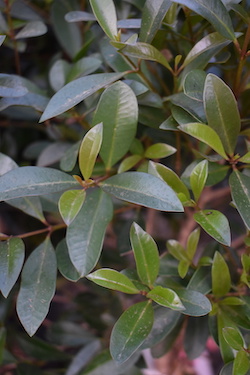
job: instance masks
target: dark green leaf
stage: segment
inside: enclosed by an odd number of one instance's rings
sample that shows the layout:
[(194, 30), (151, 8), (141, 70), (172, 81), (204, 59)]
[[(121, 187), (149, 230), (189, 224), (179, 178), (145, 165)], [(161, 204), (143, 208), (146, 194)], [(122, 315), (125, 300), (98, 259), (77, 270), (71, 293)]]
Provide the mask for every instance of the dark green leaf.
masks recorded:
[(8, 200), (8, 204), (19, 209), (27, 214), (36, 218), (42, 222), (45, 223), (46, 221), (43, 212), (41, 202), (39, 197), (33, 197), (28, 197), (19, 198)]
[(203, 316), (208, 314), (211, 310), (211, 304), (209, 300), (202, 294), (196, 291), (188, 289), (189, 290), (181, 289), (176, 289), (176, 292), (180, 298), (185, 308), (186, 309), (180, 312), (184, 314), (192, 316)]
[(204, 294), (206, 294), (210, 293), (212, 288), (211, 283), (211, 273), (210, 268), (206, 267), (199, 267), (195, 272), (191, 278), (189, 282), (188, 287), (192, 290), (194, 290)]
[(28, 22), (15, 36), (15, 39), (19, 39), (26, 38), (34, 37), (38, 36), (43, 35), (47, 32), (47, 26), (41, 21), (30, 21), (32, 22)]
[(216, 252), (214, 258), (212, 268), (212, 290), (214, 295), (218, 297), (221, 297), (228, 293), (231, 287), (231, 279), (229, 269), (222, 255), (218, 252)]
[(86, 199), (80, 211), (74, 221), (68, 226), (66, 237), (70, 258), (73, 264), (82, 277), (83, 276), (87, 275), (95, 266), (99, 258), (102, 248), (103, 241), (107, 226), (112, 218), (113, 212), (113, 206), (110, 197), (99, 189), (95, 189), (92, 193), (87, 195)]
[(230, 176), (229, 181), (231, 189), (233, 201), (236, 206), (239, 213), (247, 228), (250, 229), (250, 177), (245, 175), (238, 171), (234, 171)]
[(162, 287), (163, 286), (155, 286), (148, 294), (147, 292), (147, 297), (151, 299), (160, 305), (167, 307), (171, 309), (179, 311), (182, 310), (186, 310), (177, 294), (171, 289)]
[(28, 334), (31, 336), (35, 333), (45, 318), (48, 312), (51, 300), (54, 296), (56, 284), (56, 278), (57, 270), (55, 254), (49, 239), (47, 238), (38, 248), (31, 253), (24, 266), (22, 273), (21, 285), (17, 300), (17, 312), (20, 320)]
[(206, 347), (207, 340), (209, 336), (208, 317), (204, 316), (199, 318), (189, 317), (187, 326), (184, 339), (184, 348), (187, 355), (190, 360), (194, 359), (200, 356)]
[[(186, 95), (182, 92), (179, 92), (181, 93), (171, 95), (171, 96), (167, 98), (174, 106), (172, 113), (174, 119), (182, 125), (185, 123), (195, 123), (196, 121), (201, 122), (205, 122), (206, 120), (203, 103), (192, 98)], [(186, 111), (180, 111), (180, 108)], [(176, 106), (179, 107), (179, 108), (176, 108)], [(188, 118), (190, 119), (188, 122)]]
[(70, 147), (68, 149), (64, 154), (64, 155), (61, 159), (60, 163), (60, 167), (63, 171), (67, 172), (72, 171), (76, 163), (79, 151), (80, 143), (80, 141), (74, 144)]
[(126, 172), (115, 176), (114, 176), (104, 181), (100, 185), (103, 190), (119, 199), (140, 205), (164, 211), (175, 211), (182, 212), (183, 208), (179, 200), (171, 188), (165, 183), (157, 177), (141, 172)]
[(4, 327), (0, 327), (0, 365), (2, 364), (3, 360), (4, 352), (6, 337), (6, 329)]
[(82, 348), (75, 356), (69, 366), (65, 374), (66, 375), (78, 375), (80, 370), (87, 365), (100, 350), (101, 349), (101, 345), (99, 340), (95, 340), (90, 343)]
[(69, 256), (67, 245), (65, 239), (64, 239), (57, 244), (56, 252), (57, 262), (58, 268), (61, 274), (67, 279), (74, 282), (79, 280), (81, 276), (78, 271), (77, 271), (73, 265)]
[(92, 8), (94, 14), (98, 22), (106, 34), (111, 40), (113, 39), (117, 39), (117, 21), (116, 12), (114, 4), (112, 0), (90, 0), (90, 4)]
[(203, 94), (206, 76), (206, 73), (202, 70), (194, 69), (186, 75), (184, 83), (184, 93), (191, 98), (196, 100), (203, 101)]
[(124, 312), (116, 323), (112, 331), (110, 342), (110, 349), (113, 359), (121, 364), (131, 357), (134, 352), (140, 347), (150, 332), (152, 328), (153, 324), (153, 309), (150, 301), (138, 303), (132, 306)]

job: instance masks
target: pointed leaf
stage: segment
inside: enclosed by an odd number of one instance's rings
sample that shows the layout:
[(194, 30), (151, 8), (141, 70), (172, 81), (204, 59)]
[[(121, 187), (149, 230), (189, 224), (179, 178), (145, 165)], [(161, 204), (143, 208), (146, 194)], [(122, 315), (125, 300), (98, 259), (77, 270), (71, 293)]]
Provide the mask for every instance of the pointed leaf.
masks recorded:
[(24, 83), (19, 76), (6, 74), (0, 74), (0, 96), (7, 97), (17, 97), (22, 96), (28, 93), (28, 90)]
[(176, 292), (180, 298), (185, 308), (186, 309), (180, 312), (184, 314), (192, 316), (200, 316), (207, 315), (211, 310), (212, 309), (210, 301), (202, 294), (196, 291), (188, 289), (177, 289)]
[(224, 259), (222, 255), (217, 251), (214, 256), (214, 258), (212, 268), (212, 289), (213, 293), (216, 297), (220, 297), (224, 296), (228, 293), (231, 288), (231, 279), (229, 269), (227, 264)]
[(235, 204), (239, 213), (247, 228), (250, 230), (250, 177), (245, 175), (238, 171), (234, 171), (229, 177), (229, 181), (231, 189), (232, 197)]
[(181, 260), (178, 265), (178, 270), (179, 276), (184, 279), (187, 274), (189, 269), (190, 263), (190, 261), (182, 260)]
[(201, 123), (189, 123), (191, 124), (186, 124), (179, 126), (179, 129), (199, 140), (203, 142), (209, 146), (225, 159), (227, 159), (227, 156), (224, 149), (221, 141), (218, 135), (213, 129), (206, 125)]
[(112, 218), (113, 212), (113, 207), (111, 198), (100, 189), (96, 189), (92, 193), (87, 195), (86, 199), (80, 211), (74, 221), (68, 226), (66, 237), (70, 258), (73, 264), (82, 277), (90, 273), (97, 263), (100, 255), (107, 226)]
[(233, 371), (232, 375), (246, 375), (248, 371), (250, 368), (250, 362), (249, 355), (246, 351), (242, 350), (240, 350), (236, 355), (233, 366)]
[(21, 285), (17, 300), (17, 311), (19, 318), (27, 333), (31, 336), (35, 333), (45, 318), (48, 312), (50, 304), (55, 292), (57, 271), (56, 258), (53, 248), (49, 239), (47, 238), (38, 248), (31, 253), (24, 266), (22, 273)]
[(204, 97), (205, 108), (208, 124), (219, 136), (226, 152), (231, 155), (233, 155), (237, 140), (237, 136), (239, 135), (241, 125), (240, 122), (240, 117), (235, 97), (231, 90), (220, 78), (213, 74), (208, 74), (205, 82)]
[(177, 294), (171, 289), (162, 287), (163, 286), (157, 286), (151, 290), (147, 295), (148, 296), (146, 297), (151, 299), (160, 305), (167, 307), (174, 310), (184, 310), (185, 308)]
[(156, 279), (158, 275), (159, 271), (159, 255), (157, 246), (155, 242), (151, 236), (147, 233), (137, 224), (133, 223), (130, 230), (130, 239), (136, 262), (136, 266), (138, 274), (142, 282), (148, 286), (152, 286)]
[(161, 24), (164, 18), (166, 13), (172, 4), (171, 0), (147, 0), (143, 8), (142, 19), (141, 29), (140, 33), (139, 38), (141, 42), (151, 43), (156, 33), (161, 26)]
[(203, 70), (195, 69), (189, 72), (186, 76), (184, 82), (184, 93), (191, 98), (196, 100), (203, 101), (203, 94), (206, 77), (206, 73)]
[(92, 8), (94, 14), (98, 22), (106, 34), (111, 40), (117, 38), (117, 21), (116, 12), (114, 4), (112, 0), (90, 0), (90, 4)]
[(69, 256), (68, 248), (65, 239), (62, 239), (57, 246), (56, 251), (56, 255), (58, 268), (61, 274), (67, 279), (74, 282), (79, 280), (81, 276), (78, 271), (77, 271), (73, 265)]
[(0, 177), (0, 201), (6, 201), (15, 198), (27, 196), (32, 196), (43, 195), (58, 192), (67, 189), (79, 187), (79, 183), (77, 182), (69, 175), (56, 169), (39, 167), (27, 166), (29, 167), (24, 167), (16, 168), (12, 170)]
[(131, 155), (123, 160), (119, 166), (118, 171), (118, 173), (122, 173), (127, 171), (131, 169), (132, 168), (143, 159), (141, 155)]
[(27, 214), (31, 216), (36, 218), (42, 222), (46, 222), (43, 212), (41, 202), (39, 197), (22, 197), (24, 198), (19, 198), (8, 200), (8, 204), (21, 210)]
[(194, 214), (194, 218), (197, 223), (212, 237), (217, 241), (227, 246), (230, 246), (231, 242), (231, 234), (229, 224), (227, 218), (220, 212), (216, 210), (202, 210)]
[(174, 240), (168, 240), (167, 243), (167, 248), (170, 254), (175, 258), (180, 261), (189, 261), (187, 254), (185, 250), (181, 244), (178, 241)]
[(171, 0), (173, 1), (186, 6), (206, 19), (214, 26), (216, 30), (220, 33), (226, 38), (233, 40), (235, 39), (234, 31), (231, 19), (227, 10), (221, 0), (211, 0), (208, 2), (205, 0)]
[(61, 114), (65, 112), (73, 107), (91, 95), (107, 85), (112, 83), (117, 80), (121, 78), (125, 73), (101, 73), (99, 74), (95, 74), (84, 77), (79, 78), (69, 83), (61, 89), (52, 97), (47, 106), (40, 120), (42, 122)]
[(147, 158), (153, 159), (157, 159), (164, 158), (173, 154), (177, 151), (176, 148), (173, 147), (164, 143), (156, 143), (156, 144), (149, 146), (146, 150), (144, 156)]
[(95, 124), (103, 122), (103, 140), (100, 152), (101, 157), (104, 162), (108, 170), (127, 153), (136, 134), (138, 115), (138, 106), (136, 96), (130, 87), (126, 84), (120, 81), (118, 81), (105, 90), (101, 97), (97, 107), (93, 122)]
[(116, 362), (122, 363), (129, 359), (132, 355), (142, 344), (150, 332), (153, 325), (153, 311), (152, 306), (150, 301), (138, 303), (132, 306), (124, 312), (116, 323), (112, 331), (110, 342), (110, 348), (111, 354), (113, 358)]
[(44, 22), (40, 21), (30, 21), (32, 22), (28, 22), (15, 36), (15, 39), (19, 39), (26, 38), (34, 37), (44, 35), (47, 31), (47, 27)]
[(143, 172), (126, 172), (115, 176), (114, 176), (99, 184), (103, 190), (119, 199), (140, 205), (164, 211), (173, 211), (182, 212), (183, 208), (179, 200), (173, 191), (168, 185), (158, 178)]
[(0, 242), (0, 289), (4, 297), (6, 298), (14, 285), (15, 284), (20, 273), (23, 265), (25, 253), (24, 244), (22, 240), (18, 238), (12, 238), (5, 242)]
[(0, 176), (1, 176), (6, 173), (12, 170), (13, 169), (18, 168), (18, 166), (16, 162), (8, 156), (2, 153), (0, 153)]
[(208, 175), (208, 162), (207, 160), (203, 160), (195, 166), (190, 176), (190, 183), (196, 202), (197, 202), (205, 186)]
[(6, 37), (5, 35), (1, 35), (0, 38), (0, 47), (2, 45)]
[(234, 349), (237, 350), (241, 350), (244, 346), (244, 341), (242, 336), (240, 332), (237, 328), (233, 327), (226, 327), (221, 331), (223, 331), (223, 335), (228, 344)]
[(82, 190), (69, 190), (65, 192), (64, 192), (60, 198), (59, 201), (59, 210), (62, 217), (64, 221), (67, 225), (70, 225), (75, 218), (79, 212), (84, 202), (86, 195), (86, 191)]
[(200, 228), (197, 228), (189, 235), (187, 243), (187, 254), (190, 260), (193, 260), (194, 256), (195, 255), (199, 240), (200, 236)]
[(240, 157), (239, 161), (243, 163), (250, 163), (250, 151), (246, 153), (246, 154), (241, 157)]
[(128, 277), (121, 273), (112, 269), (107, 269), (103, 268), (96, 271), (86, 276), (87, 278), (97, 284), (106, 288), (119, 291), (130, 294), (137, 294), (140, 292), (130, 280)]

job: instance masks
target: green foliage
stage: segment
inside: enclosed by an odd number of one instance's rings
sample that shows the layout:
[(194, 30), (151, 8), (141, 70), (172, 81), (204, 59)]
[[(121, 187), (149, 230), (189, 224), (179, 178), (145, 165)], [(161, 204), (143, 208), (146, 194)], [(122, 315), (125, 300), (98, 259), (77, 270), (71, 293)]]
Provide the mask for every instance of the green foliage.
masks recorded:
[[(220, 375), (244, 375), (250, 373), (250, 301), (249, 297), (250, 275), (250, 142), (249, 138), (250, 4), (249, 0), (85, 0), (54, 0), (26, 2), (21, 0), (0, 0), (0, 47), (5, 58), (1, 60), (0, 87), (0, 292), (0, 362), (4, 373), (23, 374), (110, 375), (140, 375), (147, 362), (142, 359), (149, 354), (159, 358), (175, 346), (193, 360), (201, 354), (210, 335), (217, 342), (224, 362)], [(26, 332), (21, 332), (19, 320)], [(12, 311), (16, 304), (17, 316)]]

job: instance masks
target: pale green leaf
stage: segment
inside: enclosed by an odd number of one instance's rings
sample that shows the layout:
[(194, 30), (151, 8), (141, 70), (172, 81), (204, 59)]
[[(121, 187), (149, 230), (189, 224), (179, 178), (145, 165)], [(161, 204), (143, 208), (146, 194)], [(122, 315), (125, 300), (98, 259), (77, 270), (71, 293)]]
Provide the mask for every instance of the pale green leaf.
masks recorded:
[(200, 228), (197, 228), (193, 231), (192, 231), (188, 238), (187, 245), (187, 254), (190, 260), (193, 260), (194, 256), (196, 252), (200, 236)]
[(184, 279), (187, 274), (189, 269), (190, 263), (190, 261), (182, 260), (181, 260), (178, 265), (178, 270), (179, 276)]
[(90, 0), (90, 4), (92, 8), (94, 14), (98, 22), (106, 34), (111, 40), (113, 39), (117, 39), (117, 18), (116, 13), (115, 6), (112, 0)]
[(222, 331), (223, 331), (223, 335), (228, 344), (234, 349), (237, 350), (241, 350), (244, 346), (244, 340), (240, 332), (237, 328), (233, 327), (224, 327)]
[(84, 202), (86, 195), (86, 191), (82, 190), (69, 190), (65, 192), (64, 192), (60, 198), (58, 203), (59, 207), (59, 211), (64, 221), (67, 225), (70, 225), (77, 215), (81, 208)]
[(178, 241), (174, 240), (168, 240), (167, 243), (167, 248), (170, 254), (175, 258), (180, 261), (184, 261), (188, 262), (189, 260), (189, 259), (185, 250), (181, 244)]
[(246, 154), (239, 158), (239, 161), (243, 163), (250, 163), (250, 151), (246, 153)]
[(246, 374), (250, 368), (250, 363), (249, 354), (244, 350), (240, 350), (236, 355), (233, 366), (233, 371), (232, 375), (246, 375)]
[(177, 294), (171, 289), (162, 287), (163, 286), (155, 286), (147, 295), (147, 297), (151, 299), (160, 305), (164, 306), (177, 311), (184, 310), (185, 308)]
[(146, 158), (153, 159), (157, 159), (164, 158), (173, 154), (178, 150), (172, 146), (168, 145), (164, 143), (157, 143), (152, 145), (147, 148), (144, 155)]
[(239, 213), (247, 228), (250, 230), (250, 177), (246, 175), (245, 175), (238, 171), (234, 171), (230, 176), (229, 181), (230, 184), (233, 201), (236, 206)]
[(206, 183), (206, 182), (208, 175), (208, 162), (207, 160), (203, 160), (196, 165), (192, 172), (190, 176), (190, 183), (196, 202), (199, 200), (200, 195), (202, 192)]
[(122, 173), (127, 171), (134, 167), (138, 163), (143, 159), (141, 155), (131, 155), (123, 160), (119, 166), (118, 171), (118, 173)]
[(214, 256), (212, 267), (212, 289), (213, 293), (216, 297), (220, 297), (224, 296), (230, 291), (231, 287), (231, 279), (229, 269), (227, 264), (224, 259), (222, 255), (217, 251)]

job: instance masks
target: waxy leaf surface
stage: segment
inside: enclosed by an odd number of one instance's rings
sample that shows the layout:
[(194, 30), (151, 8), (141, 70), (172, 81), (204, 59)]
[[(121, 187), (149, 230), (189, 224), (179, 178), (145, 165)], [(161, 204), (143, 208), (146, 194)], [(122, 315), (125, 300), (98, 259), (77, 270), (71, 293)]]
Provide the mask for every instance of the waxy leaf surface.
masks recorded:
[(117, 35), (117, 21), (116, 12), (114, 4), (115, 3), (111, 0), (90, 0), (90, 4), (92, 8), (94, 14), (98, 22), (102, 28), (103, 30), (110, 39), (116, 39)]
[(84, 202), (86, 195), (86, 191), (82, 190), (69, 190), (65, 192), (64, 192), (60, 198), (59, 201), (59, 210), (62, 217), (65, 223), (68, 225), (74, 220), (81, 208)]
[(153, 300), (160, 305), (170, 308), (174, 310), (185, 310), (185, 308), (182, 303), (178, 295), (172, 290), (168, 288), (165, 288), (161, 286), (157, 286), (151, 290), (147, 295), (147, 297)]
[(222, 255), (217, 251), (214, 256), (212, 267), (212, 288), (213, 294), (217, 297), (221, 297), (226, 295), (229, 291), (231, 287), (231, 279), (229, 269), (227, 264), (224, 259)]
[(229, 181), (231, 189), (232, 197), (235, 204), (239, 213), (247, 228), (250, 230), (250, 177), (245, 175), (242, 173), (238, 171), (234, 171), (230, 176)]

